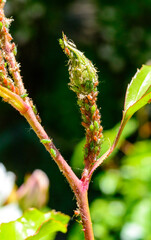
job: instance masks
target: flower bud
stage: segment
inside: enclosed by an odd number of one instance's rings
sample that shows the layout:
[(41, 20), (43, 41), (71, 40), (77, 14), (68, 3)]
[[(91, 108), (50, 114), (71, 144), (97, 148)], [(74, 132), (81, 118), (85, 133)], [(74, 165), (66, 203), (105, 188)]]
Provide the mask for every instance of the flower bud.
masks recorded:
[(35, 170), (25, 183), (21, 185), (17, 192), (17, 197), (20, 205), (22, 209), (26, 209), (32, 207), (41, 208), (46, 205), (48, 199), (49, 181), (48, 177), (47, 176), (43, 171), (39, 170)]

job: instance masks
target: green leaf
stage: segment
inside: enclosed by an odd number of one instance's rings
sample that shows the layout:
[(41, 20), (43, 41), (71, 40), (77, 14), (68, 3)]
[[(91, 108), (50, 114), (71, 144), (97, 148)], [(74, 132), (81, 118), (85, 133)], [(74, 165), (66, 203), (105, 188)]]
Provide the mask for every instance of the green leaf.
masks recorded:
[(128, 86), (126, 93), (125, 100), (123, 115), (123, 116), (119, 130), (115, 139), (114, 144), (112, 147), (112, 151), (116, 146), (118, 142), (122, 132), (126, 124), (133, 114), (145, 105), (151, 101), (151, 66), (147, 65), (143, 65), (141, 69), (139, 70), (137, 70), (137, 72)]
[(56, 232), (60, 231), (64, 233), (67, 231), (67, 225), (70, 218), (70, 217), (59, 212), (52, 211), (45, 213), (38, 211), (40, 210), (34, 209), (30, 209), (24, 213), (23, 216), (15, 221), (7, 223), (2, 223), (0, 226), (0, 239), (5, 240), (26, 240), (24, 239), (33, 240), (47, 240), (45, 239), (53, 240)]
[(124, 120), (124, 122), (128, 120), (134, 113), (148, 103), (151, 99), (151, 66), (143, 65), (141, 69), (137, 71), (137, 72), (134, 77), (133, 77), (131, 82), (128, 86), (125, 99), (124, 112), (123, 116)]

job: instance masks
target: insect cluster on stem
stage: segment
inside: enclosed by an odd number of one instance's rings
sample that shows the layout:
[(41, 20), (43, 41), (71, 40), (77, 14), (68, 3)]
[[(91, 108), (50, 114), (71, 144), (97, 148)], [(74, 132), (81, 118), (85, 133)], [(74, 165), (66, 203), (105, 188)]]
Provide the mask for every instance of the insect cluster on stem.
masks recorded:
[(78, 100), (77, 102), (80, 108), (81, 113), (82, 117), (82, 124), (86, 131), (86, 144), (84, 148), (85, 152), (84, 159), (85, 157), (85, 163), (88, 165), (92, 164), (96, 161), (98, 156), (100, 152), (101, 142), (103, 136), (101, 131), (103, 130), (101, 125), (99, 109), (97, 107), (96, 102), (98, 93), (97, 89), (98, 83), (98, 79), (97, 72), (91, 61), (86, 58), (83, 53), (79, 51), (74, 43), (67, 39), (66, 35), (63, 34), (63, 38), (59, 40), (59, 42), (64, 52), (67, 56), (69, 58), (68, 65), (70, 80), (69, 86), (77, 95)]

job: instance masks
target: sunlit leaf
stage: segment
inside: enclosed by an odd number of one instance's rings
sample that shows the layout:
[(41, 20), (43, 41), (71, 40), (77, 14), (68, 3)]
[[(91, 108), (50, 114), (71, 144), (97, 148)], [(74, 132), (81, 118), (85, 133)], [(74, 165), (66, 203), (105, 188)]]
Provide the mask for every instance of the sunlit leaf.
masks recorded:
[(26, 211), (22, 217), (17, 220), (13, 222), (6, 223), (2, 223), (0, 226), (0, 239), (7, 240), (26, 240), (24, 239), (33, 240), (47, 239), (45, 237), (49, 236), (49, 240), (53, 240), (56, 232), (60, 231), (64, 233), (67, 231), (67, 225), (70, 218), (68, 216), (61, 213), (52, 211), (45, 213), (43, 213), (38, 210), (34, 209), (29, 209), (31, 210)]
[(147, 65), (143, 65), (141, 69), (139, 70), (137, 70), (137, 72), (128, 86), (126, 93), (125, 100), (123, 115), (123, 116), (119, 130), (115, 139), (114, 145), (114, 149), (115, 148), (119, 140), (123, 130), (128, 121), (136, 111), (137, 111), (151, 101), (151, 66)]
[(151, 99), (151, 66), (143, 65), (143, 67), (139, 70), (137, 72), (134, 77), (133, 77), (131, 82), (128, 86), (126, 94), (124, 109), (124, 113), (123, 115), (124, 121), (126, 121), (138, 110), (148, 103)]

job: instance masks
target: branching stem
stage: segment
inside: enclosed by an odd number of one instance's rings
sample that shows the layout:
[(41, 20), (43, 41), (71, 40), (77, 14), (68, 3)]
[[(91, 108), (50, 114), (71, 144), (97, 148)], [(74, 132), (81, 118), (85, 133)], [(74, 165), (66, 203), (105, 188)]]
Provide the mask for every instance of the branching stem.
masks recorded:
[[(73, 191), (75, 195), (77, 200), (77, 204), (79, 208), (82, 221), (83, 229), (85, 237), (86, 240), (93, 240), (94, 238), (93, 234), (92, 225), (89, 209), (87, 194), (88, 190), (89, 180), (85, 178), (82, 182), (78, 177), (77, 177), (68, 164), (64, 159), (61, 154), (56, 148), (52, 141), (43, 144), (48, 152), (50, 153), (50, 149), (54, 149), (55, 153), (56, 151), (56, 157), (52, 156), (54, 160), (57, 164), (60, 170), (64, 175), (69, 183), (71, 188)], [(40, 140), (45, 139), (51, 140), (50, 139), (44, 129), (38, 121), (31, 107), (29, 107), (28, 111), (23, 114), (22, 114), (26, 119), (35, 132), (39, 138)]]

